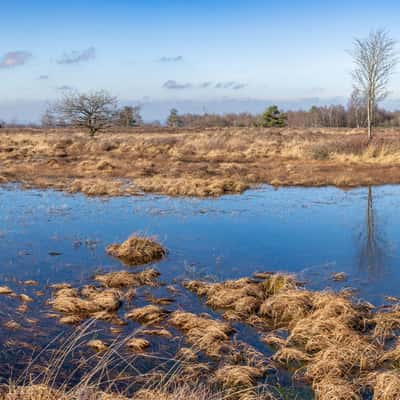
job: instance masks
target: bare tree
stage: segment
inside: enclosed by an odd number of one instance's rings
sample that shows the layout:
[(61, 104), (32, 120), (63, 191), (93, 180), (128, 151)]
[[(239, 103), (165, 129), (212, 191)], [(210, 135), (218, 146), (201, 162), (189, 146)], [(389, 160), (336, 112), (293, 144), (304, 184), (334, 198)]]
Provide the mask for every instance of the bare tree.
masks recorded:
[(366, 126), (366, 106), (367, 102), (365, 98), (360, 94), (360, 89), (354, 88), (350, 96), (347, 107), (347, 125), (350, 127), (354, 127), (358, 128)]
[(115, 119), (117, 111), (117, 98), (112, 96), (107, 92), (102, 90), (100, 91), (83, 94), (75, 92), (70, 92), (64, 93), (63, 97), (50, 109), (46, 112), (47, 116), (52, 116), (53, 119), (67, 125), (87, 129), (92, 137), (97, 132), (103, 130), (111, 126)]
[(138, 106), (131, 107), (133, 106), (126, 106), (119, 110), (118, 115), (118, 124), (124, 127), (135, 127), (143, 125), (143, 121), (140, 111), (141, 113), (141, 108), (138, 104)]
[(388, 94), (387, 87), (391, 76), (398, 61), (395, 51), (396, 41), (392, 39), (386, 31), (381, 30), (371, 31), (368, 37), (362, 39), (356, 38), (354, 41), (354, 47), (351, 53), (354, 59), (355, 67), (353, 72), (354, 86), (366, 100), (368, 135), (368, 139), (372, 140), (372, 129), (374, 122), (375, 112), (378, 102), (386, 98)]

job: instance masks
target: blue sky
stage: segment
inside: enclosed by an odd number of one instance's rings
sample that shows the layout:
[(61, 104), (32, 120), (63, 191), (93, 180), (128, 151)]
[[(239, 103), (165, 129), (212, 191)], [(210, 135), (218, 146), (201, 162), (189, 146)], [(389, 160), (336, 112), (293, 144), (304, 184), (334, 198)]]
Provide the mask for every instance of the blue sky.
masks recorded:
[[(0, 6), (0, 118), (15, 119), (22, 121), (37, 119), (45, 103), (59, 97), (62, 88), (69, 87), (82, 91), (103, 88), (118, 96), (123, 103), (142, 104), (146, 119), (162, 119), (170, 106), (177, 105), (184, 111), (258, 111), (272, 100), (285, 107), (306, 107), (312, 103), (320, 104), (345, 101), (351, 90), (351, 57), (345, 52), (352, 47), (352, 38), (366, 35), (371, 28), (387, 28), (395, 38), (400, 39), (400, 3), (395, 1), (348, 1), (325, 2), (309, 0), (288, 1), (230, 0), (201, 1), (153, 0), (72, 0), (68, 1), (30, 0), (3, 0)], [(391, 104), (396, 107), (400, 94), (400, 76), (396, 73), (391, 82)]]

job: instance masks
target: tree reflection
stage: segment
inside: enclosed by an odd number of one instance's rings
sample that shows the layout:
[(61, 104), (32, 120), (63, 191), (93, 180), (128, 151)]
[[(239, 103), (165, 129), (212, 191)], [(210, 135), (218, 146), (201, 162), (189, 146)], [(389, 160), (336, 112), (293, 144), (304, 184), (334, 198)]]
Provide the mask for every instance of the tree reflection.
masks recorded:
[(384, 238), (377, 225), (373, 201), (373, 193), (370, 185), (368, 189), (367, 210), (366, 215), (366, 230), (363, 229), (360, 236), (360, 255), (359, 260), (360, 266), (360, 270), (369, 274), (378, 275), (383, 271), (384, 265), (384, 260), (386, 247)]

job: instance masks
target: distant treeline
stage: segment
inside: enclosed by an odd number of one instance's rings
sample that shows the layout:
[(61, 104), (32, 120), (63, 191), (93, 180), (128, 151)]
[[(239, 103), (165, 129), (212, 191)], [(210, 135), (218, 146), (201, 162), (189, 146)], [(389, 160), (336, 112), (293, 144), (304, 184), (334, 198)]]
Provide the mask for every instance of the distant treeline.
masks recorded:
[[(346, 107), (339, 105), (333, 105), (329, 106), (313, 106), (308, 110), (288, 111), (284, 113), (285, 117), (285, 126), (299, 128), (337, 127), (360, 128), (367, 126), (367, 119), (365, 110), (360, 108)], [(263, 114), (257, 115), (248, 113), (206, 114), (196, 114), (187, 113), (178, 116), (180, 126), (187, 127), (247, 127), (264, 125), (260, 122)], [(375, 115), (375, 125), (383, 127), (400, 127), (400, 111), (389, 111), (382, 109), (377, 109)]]
[[(190, 113), (180, 114), (177, 109), (172, 109), (166, 122), (167, 126), (174, 127), (201, 128), (224, 127), (249, 127), (260, 126), (264, 127), (283, 126), (298, 128), (316, 128), (321, 127), (336, 128), (362, 128), (367, 126), (367, 118), (365, 106), (354, 104), (350, 101), (347, 107), (341, 105), (319, 106), (314, 106), (307, 110), (302, 110), (282, 112), (275, 106), (268, 107), (265, 112), (260, 114), (253, 114), (248, 112), (219, 114), (209, 113), (198, 114)], [(151, 123), (142, 121), (140, 106), (134, 107), (124, 107), (110, 120), (113, 127), (163, 126), (157, 121)], [(400, 111), (389, 111), (382, 109), (376, 109), (374, 116), (376, 126), (385, 127), (400, 127)], [(53, 121), (45, 113), (41, 124), (27, 124), (7, 123), (0, 120), (0, 127), (24, 127), (28, 126), (35, 127), (66, 127), (70, 125), (66, 122), (62, 123)]]

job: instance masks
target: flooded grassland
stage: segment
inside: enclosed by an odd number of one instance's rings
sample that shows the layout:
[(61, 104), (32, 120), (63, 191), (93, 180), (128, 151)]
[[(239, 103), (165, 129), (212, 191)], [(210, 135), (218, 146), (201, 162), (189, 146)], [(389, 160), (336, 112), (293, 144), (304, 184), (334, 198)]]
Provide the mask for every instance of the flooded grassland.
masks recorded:
[(400, 327), (399, 218), (398, 212), (400, 188), (393, 186), (361, 188), (344, 191), (333, 188), (289, 188), (277, 190), (267, 187), (215, 199), (181, 198), (153, 195), (128, 197), (96, 198), (47, 190), (22, 190), (15, 186), (4, 186), (0, 191), (0, 374), (4, 399), (81, 399), (133, 398), (138, 399), (227, 399), (398, 399), (400, 387), (398, 333)]

